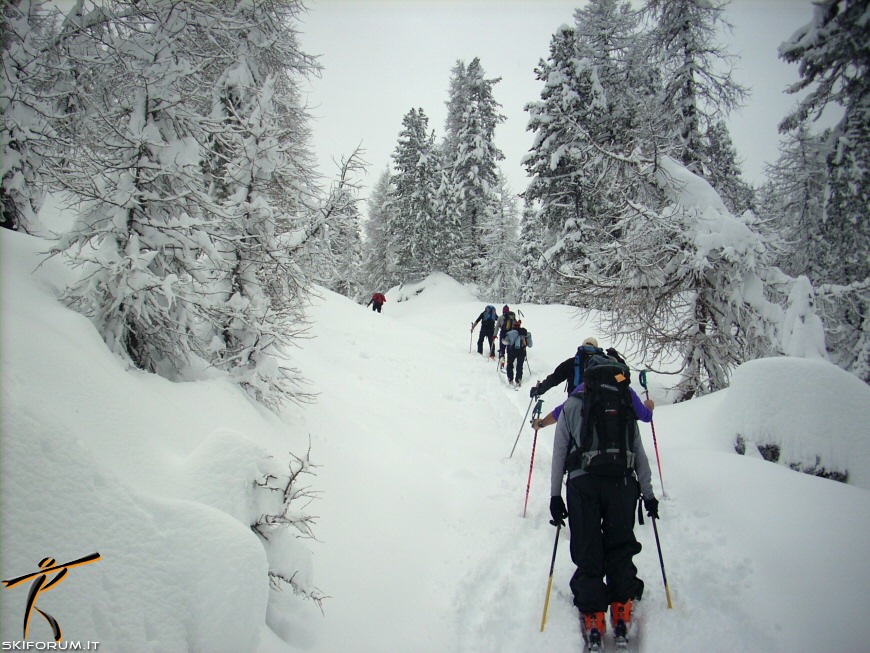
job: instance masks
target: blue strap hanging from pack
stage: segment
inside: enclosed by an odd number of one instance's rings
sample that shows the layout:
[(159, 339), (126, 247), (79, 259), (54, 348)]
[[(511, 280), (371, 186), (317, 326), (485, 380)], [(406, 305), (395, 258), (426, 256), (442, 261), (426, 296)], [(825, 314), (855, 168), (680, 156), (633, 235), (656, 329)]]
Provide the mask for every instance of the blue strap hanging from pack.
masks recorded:
[(603, 354), (604, 352), (599, 348), (589, 345), (581, 345), (577, 350), (574, 361), (574, 388), (578, 387), (582, 381), (583, 373), (584, 370), (589, 357), (595, 354)]

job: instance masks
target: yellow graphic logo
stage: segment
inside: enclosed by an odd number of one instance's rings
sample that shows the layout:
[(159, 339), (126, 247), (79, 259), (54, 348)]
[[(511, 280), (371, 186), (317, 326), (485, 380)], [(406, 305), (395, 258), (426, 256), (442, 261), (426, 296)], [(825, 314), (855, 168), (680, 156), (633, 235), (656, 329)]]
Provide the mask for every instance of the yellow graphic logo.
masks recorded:
[[(56, 642), (60, 642), (62, 638), (62, 632), (58, 621), (51, 615), (36, 607), (36, 602), (41, 592), (46, 591), (56, 586), (67, 577), (68, 570), (73, 567), (91, 563), (101, 558), (100, 554), (96, 552), (64, 564), (56, 564), (55, 558), (47, 557), (40, 561), (38, 571), (15, 578), (2, 581), (6, 588), (9, 589), (26, 581), (33, 579), (28, 595), (23, 624), (23, 639), (27, 640), (30, 617), (34, 609), (45, 618), (50, 625)], [(58, 572), (50, 581), (49, 575)]]

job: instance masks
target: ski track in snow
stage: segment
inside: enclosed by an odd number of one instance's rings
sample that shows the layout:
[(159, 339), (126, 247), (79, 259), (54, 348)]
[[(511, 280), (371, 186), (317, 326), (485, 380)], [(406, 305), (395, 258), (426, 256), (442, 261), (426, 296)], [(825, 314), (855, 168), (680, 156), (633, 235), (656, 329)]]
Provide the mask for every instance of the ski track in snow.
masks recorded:
[[(10, 232), (4, 235), (3, 263), (13, 271), (4, 289), (4, 435), (8, 435), (4, 472), (4, 565), (26, 570), (36, 550), (69, 557), (98, 549), (104, 559), (93, 573), (77, 575), (76, 585), (48, 598), (62, 609), (65, 633), (97, 633), (108, 651), (254, 650), (258, 653), (557, 653), (582, 650), (579, 624), (567, 583), (572, 573), (567, 529), (561, 530), (546, 631), (539, 632), (555, 532), (547, 521), (553, 426), (539, 432), (526, 518), (522, 516), (534, 434), (528, 425), (529, 387), (573, 353), (584, 337), (595, 334), (602, 345), (624, 349), (568, 307), (524, 305), (523, 325), (535, 334), (523, 387), (515, 392), (496, 376), (495, 363), (469, 351), (468, 326), (485, 305), (447, 277), (435, 275), (405, 302), (392, 295), (381, 315), (325, 290), (309, 310), (312, 337), (292, 353), (319, 400), (275, 415), (252, 404), (225, 379), (182, 384), (122, 368), (86, 319), (57, 303), (56, 295), (70, 271), (56, 260), (37, 267), (38, 241)], [(660, 405), (655, 416), (664, 477), (653, 471), (662, 518), (657, 522), (674, 606), (668, 610), (651, 523), (635, 528), (644, 550), (634, 559), (646, 584), (638, 643), (642, 653), (813, 653), (828, 648), (833, 637), (838, 653), (868, 653), (870, 568), (866, 563), (870, 513), (867, 487), (814, 478), (733, 450), (735, 433), (773, 423), (797, 443), (814, 444), (824, 435), (859, 473), (870, 456), (864, 444), (870, 395), (863, 384), (831, 365), (781, 357), (739, 367), (739, 395), (758, 398), (755, 412), (745, 416), (731, 389), (674, 406)], [(250, 492), (262, 456), (304, 451), (310, 445), (315, 501), (299, 508), (316, 519), (315, 538), (280, 562), (300, 569), (326, 596), (322, 609), (288, 592), (277, 608), (287, 642), (263, 622), (267, 593), (263, 547), (247, 526), (257, 517)], [(17, 633), (20, 596), (4, 593), (4, 626)], [(663, 405), (669, 379), (655, 374), (650, 381), (651, 397)], [(544, 395), (545, 414), (565, 398), (562, 387)], [(645, 448), (655, 466), (652, 430), (641, 424)], [(33, 469), (51, 469), (47, 482), (30, 484)], [(828, 393), (819, 411), (819, 374)], [(125, 521), (124, 529), (106, 527), (106, 518)], [(209, 564), (190, 567), (191, 554)]]
[[(479, 540), (468, 543), (474, 550), (463, 562), (466, 566), (450, 603), (449, 614), (441, 616), (455, 638), (448, 650), (471, 652), (545, 650), (551, 653), (574, 652), (582, 649), (579, 620), (567, 582), (575, 569), (570, 559), (568, 528), (562, 528), (545, 631), (540, 630), (555, 532), (548, 520), (549, 481), (553, 428), (539, 430), (526, 518), (522, 516), (534, 431), (524, 423), (513, 457), (508, 457), (529, 404), (528, 389), (577, 348), (577, 320), (566, 319), (566, 333), (557, 335), (562, 344), (547, 341), (548, 333), (535, 331), (534, 312), (552, 311), (552, 307), (527, 307), (530, 317), (523, 322), (544, 346), (528, 351), (533, 373), (526, 368), (523, 388), (510, 389), (503, 371), (494, 379), (496, 362), (476, 353), (477, 331), (471, 341), (471, 353), (463, 350), (456, 334), (429, 335), (430, 352), (422, 352), (414, 367), (448, 364), (454, 384), (442, 394), (446, 404), (471, 402), (493, 429), (491, 433), (468, 433), (468, 438), (485, 438), (492, 446), (490, 470), (447, 470), (444, 480), (449, 483), (464, 475), (479, 473), (481, 503), (472, 502), (469, 510), (490, 510), (496, 515), (494, 527), (480, 527)], [(721, 650), (724, 641), (731, 652), (777, 651), (774, 637), (753, 626), (753, 619), (744, 617), (739, 601), (741, 587), (752, 583), (752, 561), (734, 558), (721, 546), (724, 536), (705, 512), (684, 513), (681, 504), (678, 484), (663, 502), (658, 525), (674, 608), (668, 610), (651, 520), (634, 529), (644, 549), (634, 560), (646, 585), (641, 615), (646, 624), (634, 650), (645, 653), (674, 650), (674, 641), (680, 642), (679, 650)], [(445, 324), (462, 324), (482, 310), (484, 303), (442, 304), (438, 320)], [(420, 326), (411, 332), (424, 333), (431, 316), (404, 311), (411, 305), (393, 304), (390, 319)], [(645, 446), (650, 457), (657, 494), (662, 498), (651, 434), (644, 425)], [(546, 393), (543, 415), (565, 399), (563, 388), (557, 387)], [(679, 550), (698, 553), (668, 562), (668, 541), (679, 542)], [(391, 345), (382, 355), (394, 358), (399, 347), (391, 338)], [(435, 395), (439, 373), (431, 374)], [(733, 619), (722, 619), (723, 614), (734, 615)], [(460, 415), (468, 408), (456, 407)], [(544, 349), (549, 355), (536, 355)]]
[[(505, 529), (482, 545), (487, 554), (456, 593), (454, 613), (457, 625), (457, 651), (578, 651), (582, 646), (578, 617), (567, 582), (575, 569), (569, 558), (569, 529), (562, 528), (545, 631), (540, 629), (555, 531), (552, 527), (542, 497), (548, 497), (553, 426), (539, 431), (536, 449), (527, 517), (521, 518), (534, 431), (525, 425), (513, 457), (499, 461), (494, 473), (493, 496), (516, 495), (517, 511), (506, 520)], [(635, 532), (644, 549), (634, 560), (645, 583), (645, 596), (640, 615), (643, 620), (656, 625), (645, 627), (634, 649), (639, 653), (671, 650), (676, 637), (682, 650), (718, 650), (727, 641), (729, 651), (751, 653), (777, 650), (775, 638), (756, 627), (740, 605), (741, 588), (752, 583), (753, 570), (750, 558), (733, 558), (723, 544), (727, 539), (707, 512), (683, 513), (678, 489), (662, 500), (658, 529), (674, 609), (668, 608), (651, 520), (644, 515), (644, 525), (636, 525)], [(505, 384), (497, 387), (502, 396), (487, 395), (487, 403), (503, 413), (505, 401), (511, 402), (518, 427), (528, 405), (528, 392), (515, 392)], [(679, 542), (679, 550), (700, 553), (668, 562), (668, 541)], [(546, 395), (551, 408), (565, 396), (555, 397), (556, 387)], [(644, 443), (655, 467), (653, 443)], [(661, 498), (661, 487), (654, 467), (655, 488)], [(721, 619), (723, 613), (736, 616), (730, 621)], [(525, 600), (520, 605), (515, 601), (519, 595)]]

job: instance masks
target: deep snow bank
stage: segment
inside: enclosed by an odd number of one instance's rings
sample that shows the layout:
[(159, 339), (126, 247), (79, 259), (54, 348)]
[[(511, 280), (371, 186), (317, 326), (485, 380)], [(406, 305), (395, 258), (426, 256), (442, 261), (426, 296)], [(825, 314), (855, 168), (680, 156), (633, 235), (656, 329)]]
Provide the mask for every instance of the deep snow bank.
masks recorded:
[[(267, 572), (294, 573), (301, 586), (311, 588), (310, 552), (280, 536), (266, 544), (249, 527), (263, 514), (274, 514), (274, 493), (255, 484), (268, 476), (286, 473), (288, 452), (306, 452), (307, 433), (295, 438), (285, 422), (251, 404), (233, 384), (218, 379), (180, 384), (124, 368), (120, 360), (110, 354), (89, 320), (63, 306), (54, 298), (72, 274), (56, 259), (40, 265), (45, 241), (0, 229), (2, 272), (2, 563), (3, 579), (34, 572), (40, 560), (49, 556), (62, 563), (99, 551), (101, 560), (71, 570), (64, 582), (38, 599), (38, 607), (59, 619), (65, 641), (101, 641), (101, 651), (255, 651), (266, 621), (296, 644), (306, 644), (305, 615), (320, 614), (314, 603), (270, 590)], [(28, 583), (0, 593), (3, 641), (21, 640)], [(52, 637), (47, 621), (34, 612), (29, 639), (46, 641)]]
[(469, 288), (461, 284), (448, 275), (440, 272), (434, 272), (419, 282), (404, 284), (391, 288), (386, 294), (388, 301), (404, 302), (424, 294), (425, 304), (437, 304), (443, 302), (450, 302), (455, 303), (475, 300), (473, 293)]
[(848, 475), (847, 483), (870, 490), (870, 440), (867, 436), (870, 419), (870, 388), (855, 376), (826, 361), (781, 357), (755, 360), (742, 365), (735, 370), (730, 386), (716, 412), (714, 423), (723, 437), (735, 444), (740, 442), (749, 455), (758, 455), (759, 448), (764, 449), (766, 458), (776, 457), (778, 463), (807, 473)]

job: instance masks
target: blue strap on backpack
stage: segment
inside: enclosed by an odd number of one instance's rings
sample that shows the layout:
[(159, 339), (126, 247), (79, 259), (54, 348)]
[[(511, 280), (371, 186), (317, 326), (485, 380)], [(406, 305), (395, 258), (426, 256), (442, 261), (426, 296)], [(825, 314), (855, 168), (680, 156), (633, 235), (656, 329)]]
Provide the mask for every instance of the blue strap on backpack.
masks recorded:
[(598, 354), (603, 355), (604, 353), (602, 349), (588, 345), (581, 345), (577, 350), (574, 361), (574, 388), (578, 387), (582, 381), (583, 373), (587, 362), (592, 355)]

